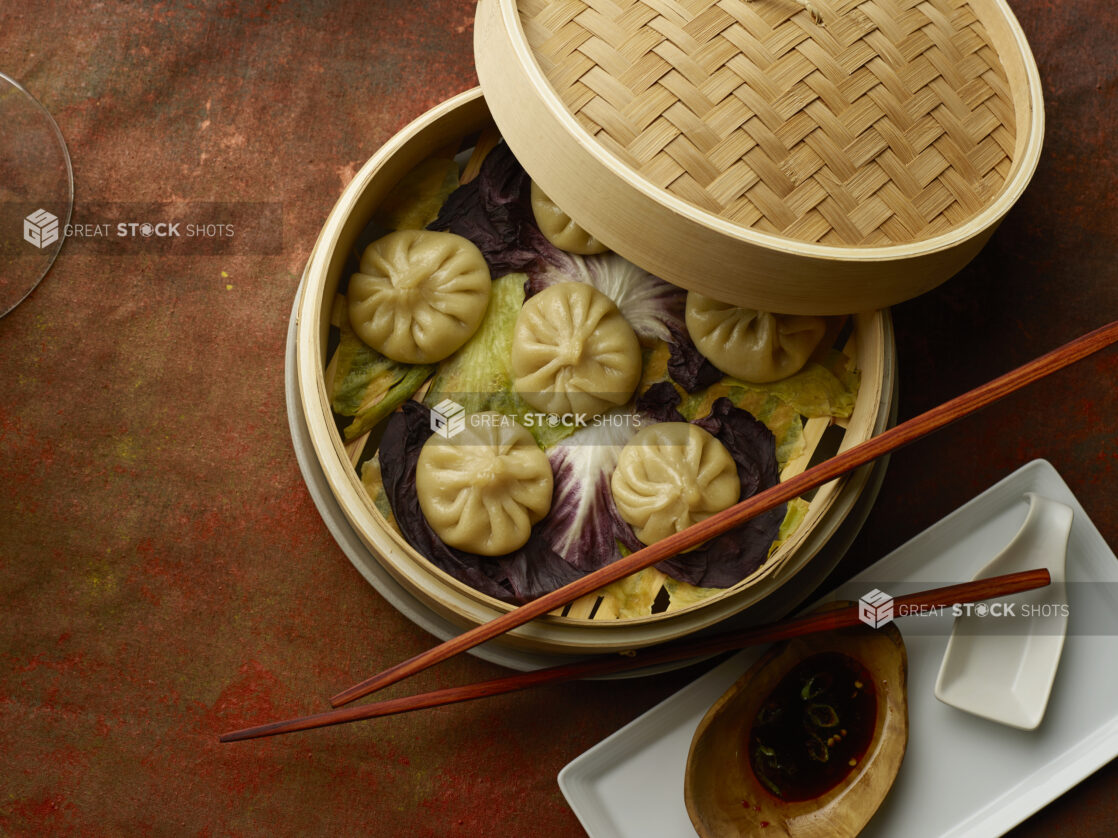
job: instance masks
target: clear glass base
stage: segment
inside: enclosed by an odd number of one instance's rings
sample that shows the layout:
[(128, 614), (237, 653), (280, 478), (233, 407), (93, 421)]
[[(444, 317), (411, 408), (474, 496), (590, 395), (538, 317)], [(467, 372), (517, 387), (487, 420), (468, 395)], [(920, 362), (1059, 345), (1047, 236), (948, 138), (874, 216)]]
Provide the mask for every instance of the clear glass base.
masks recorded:
[(37, 287), (50, 268), (63, 245), (66, 227), (70, 223), (73, 201), (73, 176), (70, 158), (62, 134), (50, 113), (16, 81), (0, 71), (0, 318), (10, 312)]

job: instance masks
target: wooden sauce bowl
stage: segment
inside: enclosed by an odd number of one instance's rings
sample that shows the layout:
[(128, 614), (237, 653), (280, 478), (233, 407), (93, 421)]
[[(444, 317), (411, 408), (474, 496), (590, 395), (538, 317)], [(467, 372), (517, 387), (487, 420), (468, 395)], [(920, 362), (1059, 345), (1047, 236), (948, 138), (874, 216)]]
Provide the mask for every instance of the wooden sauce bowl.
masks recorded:
[[(690, 747), (685, 776), (685, 803), (694, 827), (703, 838), (728, 838), (740, 836), (788, 836), (792, 838), (843, 838), (860, 833), (892, 786), (907, 747), (907, 654), (899, 631), (891, 623), (877, 630), (864, 626), (789, 640), (770, 649), (712, 706), (698, 726)], [(875, 690), (876, 708), (872, 735), (862, 757), (838, 784), (810, 799), (789, 801), (775, 795), (756, 775), (750, 764), (749, 746), (752, 726), (766, 700), (786, 675), (805, 659), (827, 652), (836, 652), (856, 660), (869, 672)]]

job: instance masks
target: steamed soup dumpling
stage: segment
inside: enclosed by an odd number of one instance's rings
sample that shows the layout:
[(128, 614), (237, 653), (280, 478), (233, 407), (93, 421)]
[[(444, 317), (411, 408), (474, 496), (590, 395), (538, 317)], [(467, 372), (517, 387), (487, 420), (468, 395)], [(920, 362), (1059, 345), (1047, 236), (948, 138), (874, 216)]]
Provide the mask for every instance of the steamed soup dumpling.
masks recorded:
[(543, 192), (541, 188), (533, 181), (531, 187), (531, 205), (537, 225), (549, 242), (561, 250), (583, 255), (591, 255), (605, 252), (609, 249), (577, 224)]
[(595, 415), (625, 403), (630, 399), (640, 379), (642, 360), (640, 346), (634, 331), (611, 300), (589, 284), (578, 282), (563, 282), (550, 286), (527, 300), (517, 317), (511, 351), (511, 367), (516, 391), (532, 406), (540, 411), (555, 414)]
[(637, 538), (646, 545), (654, 543), (735, 504), (739, 499), (741, 488), (735, 461), (725, 446), (706, 430), (687, 422), (664, 422), (642, 428), (623, 448), (611, 480), (612, 495), (617, 509), (623, 520), (631, 526)]
[(816, 349), (826, 329), (826, 321), (823, 317), (782, 315), (734, 306), (689, 291), (686, 303), (686, 323), (689, 334), (697, 349), (722, 372), (748, 382), (767, 383), (785, 378), (799, 371)]
[(405, 230), (389, 234), (370, 244), (363, 253), (358, 272), (351, 277), (347, 295), (350, 321), (355, 333), (368, 345), (392, 360), (410, 364), (433, 363), (445, 358), (462, 346), (477, 330), (486, 312), (491, 284), (489, 269), (479, 249), (469, 240), (451, 233), (422, 230)]
[(512, 418), (501, 414), (484, 412), (471, 415), (465, 428), (450, 438), (432, 435), (421, 449), (416, 468), (416, 491), (422, 513), (436, 535), (446, 544), (467, 552), (488, 556), (504, 555), (520, 548), (529, 540), (532, 526), (546, 515), (550, 508), (553, 489), (553, 475), (547, 456), (536, 444), (529, 432)]

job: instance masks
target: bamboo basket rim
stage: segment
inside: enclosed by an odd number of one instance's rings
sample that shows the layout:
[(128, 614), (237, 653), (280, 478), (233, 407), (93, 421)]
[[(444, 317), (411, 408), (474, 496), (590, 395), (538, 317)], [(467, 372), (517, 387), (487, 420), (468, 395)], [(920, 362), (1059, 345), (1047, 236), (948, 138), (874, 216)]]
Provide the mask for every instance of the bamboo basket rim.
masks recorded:
[[(361, 540), (392, 576), (437, 613), (458, 624), (470, 625), (513, 607), (475, 591), (427, 562), (414, 561), (416, 553), (377, 511), (347, 457), (330, 410), (324, 382), (324, 335), (330, 318), (324, 289), (332, 263), (339, 259), (338, 248), (351, 213), (377, 174), (421, 133), (439, 125), (448, 116), (464, 107), (485, 108), (479, 87), (462, 93), (426, 112), (395, 135), (370, 158), (338, 198), (308, 259), (307, 277), (297, 309), (296, 330), (296, 360), (299, 395), (313, 447), (333, 493)], [(516, 631), (508, 645), (524, 644), (528, 648), (567, 651), (574, 649), (599, 649), (608, 635), (610, 645), (622, 648), (658, 641), (664, 637), (648, 637), (642, 632), (652, 626), (670, 626), (672, 638), (713, 624), (768, 596), (763, 594), (740, 606), (735, 597), (722, 595), (707, 603), (650, 618), (598, 621), (551, 616)], [(372, 541), (365, 530), (368, 519), (379, 521), (379, 535), (386, 535), (408, 558), (410, 569), (419, 578), (406, 576), (384, 554), (385, 544)], [(455, 609), (433, 598), (423, 580), (424, 575), (460, 595)], [(799, 542), (807, 542), (802, 565), (806, 565), (826, 541), (814, 545), (809, 538), (820, 531), (819, 525), (809, 530), (801, 524)], [(765, 573), (785, 582), (795, 570), (780, 565)], [(835, 509), (840, 522), (855, 501), (857, 490)], [(831, 502), (844, 496), (834, 481)], [(838, 522), (831, 522), (828, 538)], [(887, 311), (878, 315), (888, 320)]]
[(519, 21), (518, 0), (479, 0), (478, 16), (489, 6), (495, 7), (509, 39), (508, 45), (519, 60), (517, 69), (525, 73), (552, 118), (581, 143), (583, 149), (605, 167), (629, 179), (629, 185), (649, 200), (667, 207), (678, 215), (703, 225), (728, 238), (758, 245), (793, 256), (807, 255), (838, 262), (864, 263), (890, 261), (914, 255), (942, 252), (969, 239), (1002, 219), (1026, 188), (1039, 162), (1043, 141), (1044, 107), (1039, 71), (1024, 33), (1006, 0), (971, 0), (998, 6), (1009, 27), (1019, 54), (1022, 58), (1027, 81), (1030, 130), (1017, 139), (1023, 153), (1014, 155), (1010, 175), (995, 198), (979, 213), (946, 233), (901, 244), (873, 246), (819, 244), (770, 233), (737, 224), (688, 202), (640, 177), (629, 177), (630, 169), (612, 153), (589, 135), (560, 98), (544, 74)]

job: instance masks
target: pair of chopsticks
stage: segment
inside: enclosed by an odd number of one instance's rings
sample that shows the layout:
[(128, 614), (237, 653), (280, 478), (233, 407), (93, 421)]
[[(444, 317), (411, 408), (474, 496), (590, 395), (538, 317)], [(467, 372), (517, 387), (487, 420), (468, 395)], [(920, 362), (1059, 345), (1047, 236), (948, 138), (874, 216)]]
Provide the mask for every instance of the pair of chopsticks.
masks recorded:
[[(859, 605), (851, 605), (782, 621), (756, 628), (640, 650), (628, 656), (607, 656), (482, 682), (266, 724), (224, 734), (219, 741), (228, 742), (258, 738), (352, 722), (493, 696), (573, 679), (610, 674), (684, 660), (697, 659), (730, 651), (816, 633), (853, 627), (860, 624)], [(1048, 569), (1036, 569), (895, 597), (893, 601), (895, 613), (902, 615), (1005, 596), (1046, 586), (1051, 581)]]
[[(1118, 341), (1118, 320), (1083, 336), (1012, 371), (882, 433), (686, 529), (631, 554), (599, 570), (446, 641), (337, 694), (330, 702), (336, 708), (401, 680), (511, 630), (606, 585), (698, 545), (792, 499), (968, 415), (1033, 382), (1074, 363)], [(334, 713), (327, 713), (224, 735), (222, 742), (333, 724), (493, 694), (494, 685), (519, 684), (500, 691), (525, 688), (540, 683), (613, 671), (591, 668), (620, 663), (613, 658), (549, 670), (518, 676)], [(639, 665), (651, 666), (650, 652)], [(703, 653), (690, 648), (684, 658)], [(401, 704), (410, 700), (418, 703), (414, 706)], [(1011, 590), (985, 596), (1001, 596)]]

